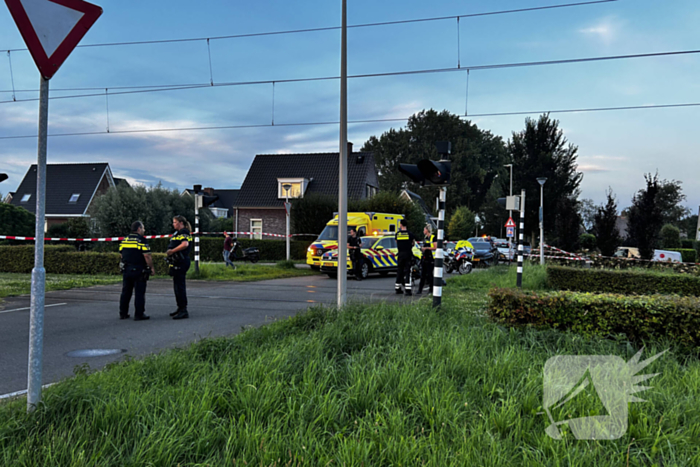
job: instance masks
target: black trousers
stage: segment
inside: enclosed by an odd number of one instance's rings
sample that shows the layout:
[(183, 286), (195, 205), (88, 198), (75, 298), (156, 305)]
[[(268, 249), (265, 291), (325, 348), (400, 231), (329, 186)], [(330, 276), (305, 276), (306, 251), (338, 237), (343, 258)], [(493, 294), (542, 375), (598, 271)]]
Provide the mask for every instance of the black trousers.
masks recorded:
[(411, 267), (413, 259), (413, 255), (412, 251), (407, 253), (399, 253), (397, 263), (397, 275), (396, 280), (395, 287), (398, 291), (403, 284), (406, 287), (407, 291), (411, 291), (412, 287), (411, 274)]
[(364, 258), (364, 256), (360, 254), (352, 254), (351, 259), (353, 267), (353, 271), (356, 278), (361, 279), (362, 279), (362, 266)]
[(143, 277), (143, 269), (135, 269), (127, 267), (127, 269), (123, 275), (123, 282), (120, 300), (120, 315), (124, 317), (128, 315), (131, 298), (135, 290), (135, 296), (134, 300), (136, 316), (142, 316), (145, 311), (145, 297), (147, 282)]
[(187, 302), (186, 283), (186, 271), (184, 272), (177, 272), (173, 277), (173, 283), (175, 296), (178, 310), (187, 310), (188, 300)]
[(426, 283), (427, 283), (431, 291), (432, 291), (433, 286), (434, 260), (427, 260), (424, 258), (421, 263), (421, 277), (419, 285), (419, 291), (423, 292), (422, 291)]

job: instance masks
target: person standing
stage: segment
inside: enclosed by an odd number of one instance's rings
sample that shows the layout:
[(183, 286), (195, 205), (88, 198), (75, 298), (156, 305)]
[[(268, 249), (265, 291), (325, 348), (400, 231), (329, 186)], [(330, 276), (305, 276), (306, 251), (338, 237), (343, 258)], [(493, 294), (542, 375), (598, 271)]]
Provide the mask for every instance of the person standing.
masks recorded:
[(191, 234), (191, 226), (184, 216), (178, 215), (173, 218), (173, 226), (176, 230), (171, 239), (168, 245), (168, 249), (166, 253), (169, 259), (169, 273), (173, 278), (174, 291), (177, 305), (177, 309), (169, 315), (174, 319), (187, 319), (189, 316), (187, 308), (188, 304), (186, 290), (186, 275), (191, 263), (190, 256), (190, 246), (193, 240)]
[(350, 252), (350, 258), (352, 262), (354, 274), (357, 281), (362, 281), (362, 266), (364, 257), (361, 251), (361, 238), (357, 236), (356, 228), (350, 228), (350, 236), (348, 239), (348, 248)]
[(421, 273), (421, 277), (417, 294), (421, 294), (424, 287), (427, 284), (432, 295), (434, 264), (433, 250), (434, 252), (436, 248), (435, 243), (435, 235), (432, 234), (432, 228), (429, 224), (424, 227), (424, 232), (425, 240), (421, 249), (422, 250)]
[(233, 244), (232, 236), (228, 232), (224, 232), (225, 239), (224, 244), (223, 255), (225, 262), (225, 266), (230, 266), (235, 269), (234, 263), (230, 260), (230, 256)]
[(416, 242), (415, 237), (412, 233), (407, 230), (407, 221), (404, 219), (400, 219), (400, 229), (396, 234), (396, 239), (398, 252), (397, 275), (395, 286), (395, 290), (396, 294), (400, 294), (404, 293), (408, 296), (412, 296), (412, 287), (411, 268), (413, 261), (413, 253), (412, 248)]
[(130, 234), (119, 246), (123, 276), (123, 280), (119, 311), (121, 319), (129, 319), (129, 307), (132, 295), (135, 290), (134, 304), (135, 308), (134, 321), (146, 320), (150, 318), (145, 312), (145, 296), (148, 280), (154, 269), (149, 246), (144, 237), (145, 230), (142, 222), (137, 221), (132, 224)]

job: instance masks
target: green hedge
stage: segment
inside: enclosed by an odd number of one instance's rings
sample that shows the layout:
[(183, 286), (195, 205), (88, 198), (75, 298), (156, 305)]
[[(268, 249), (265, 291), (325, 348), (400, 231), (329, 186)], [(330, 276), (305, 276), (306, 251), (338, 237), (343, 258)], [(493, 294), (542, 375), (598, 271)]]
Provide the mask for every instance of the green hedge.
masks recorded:
[[(120, 255), (115, 253), (76, 252), (74, 248), (62, 246), (48, 246), (45, 248), (44, 265), (47, 273), (60, 274), (85, 274), (92, 275), (101, 274), (116, 275), (120, 274), (119, 267)], [(31, 273), (34, 263), (34, 246), (23, 245), (25, 246), (0, 246), (0, 272), (17, 273)], [(156, 274), (167, 274), (167, 269), (164, 260), (166, 254), (158, 253), (153, 253), (153, 260)]]
[(681, 239), (681, 248), (686, 249), (695, 249), (696, 247), (696, 241), (692, 239)]
[(557, 289), (585, 292), (647, 295), (652, 294), (671, 294), (700, 296), (700, 277), (688, 274), (658, 273), (650, 271), (587, 269), (557, 266), (547, 266), (547, 279), (550, 286)]
[(550, 327), (561, 330), (568, 330), (590, 336), (606, 336), (624, 333), (631, 341), (640, 342), (655, 338), (666, 337), (685, 347), (691, 348), (700, 345), (700, 300), (695, 298), (663, 295), (631, 296), (612, 294), (585, 294), (574, 292), (528, 293), (516, 290), (499, 288), (490, 290), (487, 313), (495, 321), (503, 325), (519, 326)]
[(682, 261), (685, 263), (696, 263), (697, 256), (697, 252), (693, 249), (679, 248), (678, 249), (674, 248), (669, 248), (668, 251), (675, 251), (681, 253)]

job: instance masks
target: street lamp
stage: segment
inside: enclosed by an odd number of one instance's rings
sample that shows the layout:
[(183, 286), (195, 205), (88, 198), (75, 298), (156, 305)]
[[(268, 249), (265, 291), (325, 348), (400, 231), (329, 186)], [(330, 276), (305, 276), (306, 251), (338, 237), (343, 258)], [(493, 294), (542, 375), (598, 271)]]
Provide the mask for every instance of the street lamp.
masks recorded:
[(286, 183), (281, 186), (285, 191), (286, 200), (285, 204), (286, 218), (286, 258), (288, 262), (290, 259), (290, 213), (289, 192), (292, 188), (292, 184)]
[[(513, 197), (513, 164), (507, 164), (503, 166), (506, 167), (510, 168), (510, 187), (509, 196)], [(508, 238), (509, 246), (509, 254), (512, 258), (511, 250), (512, 252), (512, 241), (510, 237)], [(509, 210), (509, 219), (512, 219), (512, 210)]]
[(536, 179), (540, 185), (541, 189), (541, 201), (539, 213), (540, 240), (540, 265), (545, 265), (544, 256), (544, 248), (543, 237), (544, 233), (543, 224), (543, 187), (548, 178), (545, 177), (540, 177)]

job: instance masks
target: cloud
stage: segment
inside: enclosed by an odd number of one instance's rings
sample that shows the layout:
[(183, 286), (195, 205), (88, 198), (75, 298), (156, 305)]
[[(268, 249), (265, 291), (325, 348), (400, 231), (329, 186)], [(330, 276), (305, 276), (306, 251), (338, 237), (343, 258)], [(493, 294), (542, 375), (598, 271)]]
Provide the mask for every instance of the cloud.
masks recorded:
[(584, 164), (578, 166), (578, 170), (584, 172), (608, 172), (611, 170), (609, 169), (598, 165), (590, 164)]
[(592, 37), (597, 40), (604, 43), (605, 45), (609, 45), (616, 40), (619, 35), (622, 26), (616, 18), (612, 17), (607, 17), (600, 20), (595, 24), (579, 29), (579, 32), (590, 37)]

